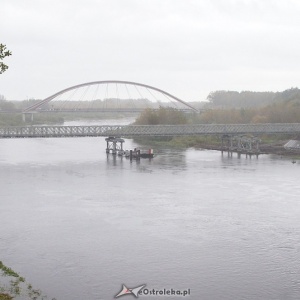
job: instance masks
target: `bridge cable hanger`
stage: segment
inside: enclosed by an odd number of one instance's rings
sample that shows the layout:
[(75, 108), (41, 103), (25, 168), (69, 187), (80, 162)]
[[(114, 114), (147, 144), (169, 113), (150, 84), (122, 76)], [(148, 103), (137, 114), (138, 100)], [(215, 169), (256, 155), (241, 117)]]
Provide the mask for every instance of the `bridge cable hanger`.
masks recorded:
[(144, 88), (153, 90), (161, 93), (168, 98), (169, 97), (179, 102), (188, 107), (192, 110), (196, 112), (200, 112), (198, 110), (188, 103), (174, 96), (169, 93), (155, 87), (149, 85), (133, 82), (128, 81), (112, 80), (106, 80), (104, 81), (99, 81), (89, 82), (73, 86), (60, 91), (48, 97), (43, 100), (30, 106), (23, 110), (23, 112), (29, 112), (37, 110), (39, 108), (45, 104), (49, 103), (52, 100), (58, 96), (63, 94), (69, 91), (86, 86), (89, 87), (92, 85), (109, 84), (119, 84), (132, 85), (136, 87), (134, 88), (138, 88), (136, 86), (144, 87)]

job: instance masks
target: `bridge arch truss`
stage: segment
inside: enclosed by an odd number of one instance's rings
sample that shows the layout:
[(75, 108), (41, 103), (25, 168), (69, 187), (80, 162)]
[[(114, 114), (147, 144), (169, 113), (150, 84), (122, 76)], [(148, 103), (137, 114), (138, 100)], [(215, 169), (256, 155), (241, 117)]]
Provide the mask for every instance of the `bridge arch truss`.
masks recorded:
[(192, 110), (190, 111), (198, 112), (198, 110), (194, 107), (188, 103), (181, 99), (161, 89), (148, 85), (140, 83), (130, 81), (114, 80), (104, 80), (102, 81), (96, 81), (84, 83), (72, 86), (62, 90), (48, 97), (43, 100), (28, 107), (23, 111), (24, 113), (29, 112), (34, 112), (41, 108), (43, 106), (47, 104), (59, 96), (71, 91), (79, 88), (93, 86), (93, 85), (116, 84), (129, 85), (141, 87), (145, 88), (148, 90), (154, 91), (160, 93), (165, 96), (169, 98), (170, 98), (176, 102), (178, 102), (188, 109)]

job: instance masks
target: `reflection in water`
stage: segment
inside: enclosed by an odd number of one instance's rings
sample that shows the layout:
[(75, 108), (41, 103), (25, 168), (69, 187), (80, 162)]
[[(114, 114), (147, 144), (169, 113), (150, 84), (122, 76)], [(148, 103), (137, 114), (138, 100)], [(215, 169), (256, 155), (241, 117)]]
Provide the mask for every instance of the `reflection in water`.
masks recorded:
[[(146, 283), (148, 288), (166, 288), (191, 289), (191, 299), (298, 299), (300, 292), (299, 255), (300, 243), (299, 239), (300, 189), (298, 182), (299, 164), (292, 164), (289, 160), (271, 157), (266, 155), (251, 159), (221, 156), (219, 152), (190, 149), (186, 151), (157, 149), (155, 158), (151, 160), (145, 159), (138, 161), (106, 155), (104, 138), (76, 138), (68, 139), (2, 140), (0, 144), (1, 221), (0, 234), (0, 246), (1, 260), (27, 278), (34, 286), (38, 287), (51, 297), (59, 299), (112, 299), (123, 283), (131, 287)], [(126, 140), (126, 148), (131, 149), (137, 146), (132, 140)]]

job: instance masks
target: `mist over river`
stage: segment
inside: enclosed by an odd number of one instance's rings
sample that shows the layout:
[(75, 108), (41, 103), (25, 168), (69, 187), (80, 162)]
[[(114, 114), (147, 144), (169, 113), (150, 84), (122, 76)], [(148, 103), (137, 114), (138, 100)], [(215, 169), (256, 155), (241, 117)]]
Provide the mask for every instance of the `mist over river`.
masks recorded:
[[(300, 299), (300, 187), (299, 183), (300, 163), (291, 164), (291, 159), (268, 155), (250, 158), (224, 155), (216, 151), (190, 149), (184, 150), (162, 148), (154, 149), (155, 158), (131, 162), (125, 158), (105, 154), (105, 138), (87, 138), (11, 139), (0, 139), (0, 260), (26, 278), (34, 287), (42, 290), (50, 300), (53, 296), (58, 300), (86, 300), (112, 299), (121, 289), (123, 284), (130, 288), (145, 284), (147, 289), (161, 290), (165, 289), (190, 290), (190, 296), (153, 296), (139, 295), (140, 299), (195, 299), (199, 300), (266, 299)], [(128, 120), (98, 121), (99, 124), (123, 124), (133, 120)], [(133, 140), (125, 139), (124, 149), (139, 147)], [(120, 299), (135, 299), (131, 294)], [(71, 121), (64, 125), (76, 125)]]

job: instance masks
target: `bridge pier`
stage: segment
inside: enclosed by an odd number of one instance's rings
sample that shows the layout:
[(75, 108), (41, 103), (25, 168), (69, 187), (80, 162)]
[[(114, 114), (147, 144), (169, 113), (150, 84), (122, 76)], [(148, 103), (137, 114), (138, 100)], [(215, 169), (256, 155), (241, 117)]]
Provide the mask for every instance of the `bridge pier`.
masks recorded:
[(33, 118), (34, 113), (22, 113), (22, 121), (25, 122), (28, 120), (27, 116), (29, 116), (29, 121), (32, 122), (33, 122), (34, 119)]
[(110, 153), (110, 151), (113, 155), (117, 155), (117, 153), (122, 153), (124, 152), (123, 147), (124, 139), (116, 137), (109, 137), (105, 139), (107, 143), (106, 152), (106, 153)]
[(221, 138), (222, 143), (221, 150), (223, 155), (223, 151), (228, 151), (228, 156), (232, 157), (232, 152), (237, 152), (239, 159), (241, 156), (241, 154), (246, 154), (246, 158), (250, 157), (251, 159), (252, 155), (256, 155), (257, 158), (260, 153), (260, 149), (259, 147), (260, 143), (260, 139), (255, 137), (242, 136), (224, 135)]

